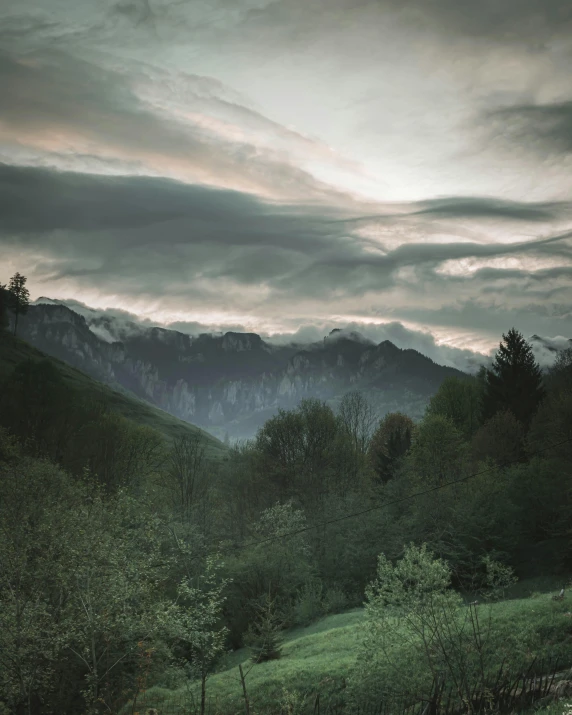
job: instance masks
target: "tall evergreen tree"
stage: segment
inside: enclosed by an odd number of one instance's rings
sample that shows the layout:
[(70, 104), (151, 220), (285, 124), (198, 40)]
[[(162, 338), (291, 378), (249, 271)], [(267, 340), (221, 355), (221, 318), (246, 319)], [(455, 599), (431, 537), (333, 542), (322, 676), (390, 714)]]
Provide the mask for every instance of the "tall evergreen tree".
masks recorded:
[(15, 316), (14, 331), (15, 336), (17, 333), (18, 322), (19, 316), (27, 312), (29, 305), (29, 292), (26, 286), (27, 278), (17, 272), (10, 280), (8, 288), (9, 298), (9, 306)]
[(493, 363), (492, 370), (487, 370), (483, 403), (483, 419), (487, 420), (500, 411), (510, 410), (517, 419), (527, 429), (545, 393), (541, 370), (534, 358), (531, 347), (524, 338), (515, 328), (511, 328), (501, 342)]

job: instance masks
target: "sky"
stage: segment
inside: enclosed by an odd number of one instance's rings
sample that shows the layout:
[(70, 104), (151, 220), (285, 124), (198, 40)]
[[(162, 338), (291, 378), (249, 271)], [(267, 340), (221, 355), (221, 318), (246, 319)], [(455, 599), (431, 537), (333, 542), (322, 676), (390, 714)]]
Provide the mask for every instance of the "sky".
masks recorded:
[(16, 271), (26, 274), (32, 298), (75, 300), (98, 310), (121, 310), (138, 319), (190, 331), (236, 329), (276, 336), (314, 336), (335, 327), (360, 326), (367, 335), (422, 336), (426, 343), (458, 350), (488, 352), (510, 327), (549, 338), (572, 337), (572, 57), (572, 3), (561, 0), (174, 0), (1, 0), (0, 13), (0, 282)]

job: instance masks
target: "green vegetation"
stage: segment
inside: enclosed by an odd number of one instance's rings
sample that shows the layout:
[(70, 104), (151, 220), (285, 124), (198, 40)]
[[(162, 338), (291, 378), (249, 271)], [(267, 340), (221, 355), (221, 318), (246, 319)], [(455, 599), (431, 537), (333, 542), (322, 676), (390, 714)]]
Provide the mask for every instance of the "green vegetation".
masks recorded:
[[(357, 656), (364, 639), (364, 627), (367, 623), (365, 610), (360, 608), (336, 615), (324, 617), (307, 627), (294, 628), (285, 632), (280, 660), (266, 662), (252, 667), (246, 680), (251, 707), (257, 712), (277, 712), (284, 699), (284, 691), (295, 695), (307, 705), (302, 712), (312, 712), (318, 692), (323, 708), (328, 701), (337, 702), (350, 691), (357, 698), (356, 683), (352, 681)], [(533, 648), (532, 653), (541, 656), (554, 654), (558, 648), (563, 656), (568, 652), (571, 629), (570, 617), (566, 615), (570, 603), (552, 601), (549, 593), (540, 593), (525, 599), (509, 600), (482, 607), (487, 626), (490, 614), (490, 625), (500, 640), (510, 644), (525, 629), (522, 641)], [(243, 712), (239, 667), (239, 662), (247, 673), (250, 667), (250, 650), (244, 648), (222, 658), (218, 670), (209, 680), (209, 697), (212, 703), (216, 703), (221, 713)], [(148, 701), (168, 707), (170, 702), (181, 702), (187, 690), (159, 687), (148, 690)], [(419, 663), (413, 648), (404, 645), (398, 655), (400, 663)], [(396, 629), (394, 635), (399, 642), (400, 624), (393, 618)], [(493, 667), (500, 664), (499, 658), (494, 660)], [(365, 687), (366, 696), (372, 691)], [(403, 677), (410, 671), (402, 670)]]
[[(377, 424), (365, 395), (349, 393), (337, 411), (315, 399), (270, 418), (254, 440), (226, 450), (191, 426), (159, 420), (160, 412), (100, 385), (55, 360), (49, 360), (4, 331), (0, 345), (0, 706), (20, 715), (132, 713), (151, 703), (162, 708), (187, 698), (186, 711), (203, 715), (215, 700), (219, 715), (311, 712), (318, 693), (324, 710), (329, 699), (348, 715), (383, 698), (394, 706), (432, 701), (433, 712), (439, 712), (438, 688), (448, 693), (458, 712), (504, 712), (521, 706), (498, 685), (508, 673), (547, 673), (557, 657), (562, 669), (572, 666), (569, 581), (572, 570), (572, 358), (564, 354), (539, 386), (530, 378), (537, 368), (527, 357), (495, 372), (495, 395), (512, 396), (518, 383), (527, 409), (518, 415), (504, 399), (493, 404), (487, 376), (445, 382), (418, 423), (393, 413)], [(530, 354), (521, 336), (512, 331), (505, 337), (507, 354), (517, 345), (521, 356)]]
[(117, 413), (135, 424), (152, 428), (171, 441), (184, 436), (200, 434), (204, 439), (209, 456), (222, 458), (227, 450), (223, 444), (207, 433), (195, 426), (178, 419), (163, 411), (131, 395), (113, 390), (72, 367), (55, 358), (49, 357), (26, 342), (4, 332), (0, 336), (0, 381), (7, 378), (18, 364), (27, 361), (47, 361), (61, 376), (66, 386), (82, 396), (86, 402), (105, 402), (112, 411)]

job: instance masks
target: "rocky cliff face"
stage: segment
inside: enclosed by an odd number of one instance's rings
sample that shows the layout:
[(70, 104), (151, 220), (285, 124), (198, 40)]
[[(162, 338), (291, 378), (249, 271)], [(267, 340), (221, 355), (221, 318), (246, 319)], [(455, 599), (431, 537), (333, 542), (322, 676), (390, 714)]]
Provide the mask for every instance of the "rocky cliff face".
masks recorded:
[(204, 335), (193, 337), (171, 330), (113, 323), (102, 319), (87, 320), (64, 305), (37, 304), (32, 306), (21, 323), (21, 336), (42, 350), (113, 386), (121, 386), (172, 414), (207, 429), (218, 437), (227, 432), (234, 437), (249, 437), (279, 408), (293, 408), (302, 398), (315, 397), (335, 403), (350, 389), (363, 389), (381, 414), (399, 409), (415, 418), (420, 417), (429, 398), (447, 375), (462, 375), (458, 370), (438, 365), (414, 350), (401, 350), (388, 341), (376, 345), (356, 334), (348, 335), (334, 331), (319, 344), (278, 347), (266, 343), (258, 335), (229, 332), (222, 336)]

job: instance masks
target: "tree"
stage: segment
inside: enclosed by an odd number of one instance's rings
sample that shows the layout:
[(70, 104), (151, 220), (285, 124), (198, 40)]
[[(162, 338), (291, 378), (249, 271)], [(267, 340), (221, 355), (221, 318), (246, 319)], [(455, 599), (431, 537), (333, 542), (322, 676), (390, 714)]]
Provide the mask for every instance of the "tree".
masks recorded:
[(304, 511), (294, 508), (291, 501), (284, 504), (278, 503), (263, 512), (253, 529), (252, 544), (239, 555), (230, 556), (227, 560), (229, 573), (233, 582), (229, 592), (226, 613), (231, 632), (232, 643), (237, 647), (241, 644), (241, 639), (255, 616), (255, 604), (268, 593), (274, 598), (282, 611), (286, 611), (296, 598), (303, 585), (309, 581), (313, 574), (310, 549), (306, 531), (307, 523)]
[(60, 463), (66, 447), (77, 433), (79, 420), (76, 411), (77, 404), (74, 392), (65, 382), (52, 361), (45, 359), (39, 361), (29, 360), (19, 363), (8, 378), (0, 387), (0, 424), (9, 429), (19, 440), (27, 442), (30, 451), (49, 458), (53, 461)]
[[(94, 712), (99, 699), (117, 694), (120, 681), (128, 677), (136, 659), (138, 641), (150, 643), (157, 639), (157, 609), (161, 609), (161, 588), (169, 559), (161, 550), (162, 525), (138, 503), (123, 493), (110, 500), (102, 498), (101, 491), (93, 481), (73, 479), (46, 461), (22, 458), (14, 464), (0, 465), (0, 618), (0, 691), (14, 713), (53, 712)], [(39, 700), (46, 704), (40, 711)]]
[(308, 506), (315, 506), (323, 496), (328, 482), (334, 474), (337, 466), (335, 449), (339, 431), (338, 422), (331, 408), (327, 404), (316, 399), (304, 399), (295, 410), (287, 411), (279, 409), (277, 415), (268, 420), (258, 433), (256, 440), (256, 445), (261, 457), (261, 467), (268, 475), (274, 484), (279, 498), (286, 498), (296, 495)]
[(0, 331), (7, 329), (9, 325), (8, 310), (9, 305), (10, 295), (7, 290), (7, 285), (0, 283)]
[(462, 475), (466, 462), (466, 447), (462, 435), (450, 419), (441, 415), (431, 415), (425, 417), (415, 430), (410, 451), (411, 464), (415, 472), (417, 483), (424, 486), (440, 486), (449, 481), (457, 479)]
[(517, 461), (524, 456), (524, 429), (510, 410), (496, 412), (475, 434), (471, 443), (471, 451), (475, 461), (483, 461), (490, 459), (500, 466)]
[(256, 604), (256, 616), (247, 633), (245, 641), (251, 650), (251, 659), (256, 663), (279, 659), (281, 655), (281, 644), (283, 639), (281, 633), (283, 623), (279, 615), (275, 598), (268, 592)]
[(338, 466), (339, 478), (338, 491), (345, 493), (349, 490), (354, 490), (359, 487), (360, 475), (364, 474), (367, 461), (367, 453), (376, 421), (375, 411), (364, 395), (358, 391), (352, 391), (344, 395), (341, 401), (337, 416), (339, 431), (336, 447), (336, 462)]
[(357, 455), (362, 456), (366, 454), (373, 432), (376, 419), (376, 415), (374, 409), (365, 396), (360, 391), (352, 391), (344, 395), (339, 406), (338, 417), (343, 428), (350, 437), (355, 451)]
[(572, 347), (559, 351), (554, 363), (548, 372), (547, 386), (549, 393), (568, 392), (572, 392)]
[[(219, 577), (223, 565), (218, 556), (207, 557), (204, 573), (194, 579), (185, 576), (178, 584), (176, 601), (165, 613), (165, 623), (168, 632), (175, 643), (185, 654), (183, 660), (190, 670), (200, 681), (201, 692), (200, 703), (200, 715), (204, 715), (206, 703), (206, 682), (218, 658), (223, 652), (228, 630), (222, 623), (222, 610), (226, 598), (224, 592), (230, 580)], [(192, 556), (188, 549), (184, 549), (186, 558)]]
[[(376, 577), (366, 590), (366, 612), (365, 635), (358, 663), (358, 671), (363, 679), (373, 690), (380, 681), (397, 696), (414, 694), (421, 699), (429, 700), (432, 684), (440, 682), (452, 689), (452, 695), (464, 711), (473, 712), (473, 702), (490, 694), (498, 674), (499, 651), (501, 644), (492, 627), (492, 618), (487, 620), (477, 612), (475, 604), (464, 608), (462, 597), (451, 588), (452, 571), (448, 563), (434, 556), (425, 546), (409, 545), (398, 563), (392, 564), (382, 553), (379, 557)], [(515, 581), (510, 570), (486, 555), (481, 560), (481, 569), (484, 573), (480, 598), (491, 602)], [(517, 641), (521, 634), (510, 636), (503, 632), (501, 638)], [(505, 658), (510, 666), (511, 656)], [(515, 654), (513, 662), (520, 656)]]
[(103, 402), (96, 405), (92, 413), (85, 416), (74, 445), (75, 451), (71, 460), (75, 473), (81, 473), (86, 466), (91, 473), (109, 494), (125, 486), (137, 490), (143, 487), (147, 479), (159, 472), (164, 460), (164, 442), (160, 434), (150, 427), (136, 425), (111, 409)]
[(370, 462), (379, 480), (384, 484), (394, 476), (399, 461), (407, 452), (410, 448), (414, 424), (411, 418), (401, 413), (388, 413), (380, 423), (371, 440), (368, 452)]
[(469, 377), (461, 378), (454, 376), (445, 379), (431, 399), (427, 408), (427, 415), (439, 414), (449, 418), (466, 438), (470, 438), (478, 428), (480, 424), (480, 419), (482, 395), (482, 386), (477, 377)]
[(201, 433), (193, 435), (183, 435), (174, 441), (168, 458), (165, 472), (162, 481), (171, 492), (174, 507), (184, 521), (189, 519), (196, 504), (205, 497), (209, 487), (208, 466), (206, 459), (206, 445)]
[(10, 280), (8, 288), (9, 296), (9, 306), (15, 316), (14, 331), (15, 336), (17, 333), (19, 316), (27, 313), (29, 305), (29, 292), (26, 286), (27, 278), (17, 272)]
[(510, 410), (527, 431), (531, 421), (545, 393), (542, 381), (542, 373), (534, 358), (531, 347), (516, 329), (512, 328), (503, 337), (493, 363), (492, 370), (487, 370), (485, 388), (483, 399), (483, 417), (485, 421), (499, 411)]

